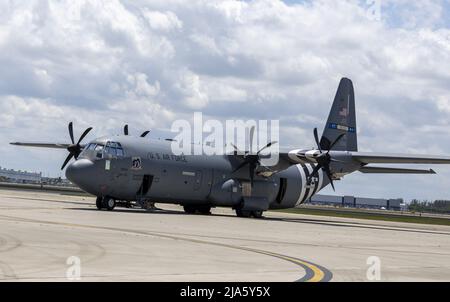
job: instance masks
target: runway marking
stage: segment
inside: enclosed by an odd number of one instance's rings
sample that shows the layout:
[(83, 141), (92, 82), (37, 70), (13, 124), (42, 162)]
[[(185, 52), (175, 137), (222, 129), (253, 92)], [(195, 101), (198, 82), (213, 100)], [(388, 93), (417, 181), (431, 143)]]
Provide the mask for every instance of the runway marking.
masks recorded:
[(157, 233), (145, 233), (155, 235), (159, 237), (168, 238), (178, 240), (182, 240), (190, 242), (219, 246), (240, 250), (252, 252), (269, 256), (284, 260), (295, 264), (300, 266), (304, 269), (306, 273), (304, 277), (295, 282), (329, 282), (332, 278), (332, 273), (327, 269), (323, 267), (304, 260), (276, 253), (255, 249), (226, 244), (207, 241), (200, 240), (196, 239), (190, 239)]
[(295, 282), (329, 282), (332, 278), (332, 273), (328, 270), (322, 267), (312, 263), (299, 259), (287, 256), (280, 254), (273, 253), (260, 250), (247, 249), (245, 250), (251, 251), (257, 253), (268, 255), (274, 257), (291, 262), (300, 266), (305, 269), (306, 273), (304, 277)]
[(143, 235), (183, 241), (194, 243), (204, 244), (229, 248), (244, 251), (252, 252), (273, 257), (293, 263), (303, 268), (307, 274), (295, 282), (329, 282), (333, 276), (332, 272), (323, 267), (304, 260), (272, 252), (227, 244), (221, 243), (181, 237), (153, 232), (138, 231), (134, 230), (88, 225), (59, 222), (46, 221), (1, 215), (0, 216), (17, 221), (54, 225), (59, 225), (69, 227), (88, 228), (93, 229), (104, 230)]

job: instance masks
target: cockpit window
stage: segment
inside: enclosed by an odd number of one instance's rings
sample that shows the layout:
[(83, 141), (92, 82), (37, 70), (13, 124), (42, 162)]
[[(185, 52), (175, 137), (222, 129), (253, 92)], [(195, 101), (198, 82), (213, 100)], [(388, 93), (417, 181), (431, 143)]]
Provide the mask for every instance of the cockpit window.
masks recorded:
[(105, 155), (109, 157), (124, 157), (125, 155), (122, 147), (120, 143), (114, 142), (109, 142), (106, 144), (105, 151)]
[(103, 156), (103, 152), (104, 146), (100, 144), (97, 144), (94, 149), (95, 155), (97, 158), (101, 159)]
[(124, 152), (122, 148), (117, 148), (117, 156), (120, 157), (124, 157), (125, 156)]
[(90, 143), (84, 147), (83, 152), (79, 155), (83, 158), (87, 158), (91, 159), (98, 158), (96, 159), (109, 158), (113, 158), (124, 157), (125, 155), (124, 151), (120, 143), (116, 142), (109, 142), (105, 145), (98, 143)]
[(103, 153), (104, 145), (96, 143), (90, 143), (84, 147), (83, 152), (79, 155), (83, 158), (99, 158), (99, 159), (103, 158)]

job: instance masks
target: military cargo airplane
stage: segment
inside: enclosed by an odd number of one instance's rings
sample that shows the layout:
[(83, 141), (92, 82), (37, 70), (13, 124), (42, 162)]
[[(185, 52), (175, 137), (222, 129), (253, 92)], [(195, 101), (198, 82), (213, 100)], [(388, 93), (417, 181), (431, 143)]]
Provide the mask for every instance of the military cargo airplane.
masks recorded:
[[(233, 145), (235, 151), (229, 154), (211, 156), (203, 155), (176, 156), (171, 150), (171, 140), (155, 140), (147, 138), (148, 130), (139, 137), (129, 135), (127, 126), (125, 126), (124, 135), (98, 138), (86, 144), (80, 143), (93, 128), (87, 128), (76, 143), (74, 139), (73, 124), (69, 123), (70, 144), (16, 143), (10, 144), (24, 146), (68, 149), (69, 154), (62, 167), (63, 170), (71, 159), (76, 158), (66, 169), (66, 177), (83, 190), (97, 196), (96, 205), (98, 209), (113, 210), (116, 206), (144, 206), (148, 202), (169, 203), (182, 205), (186, 213), (209, 214), (212, 207), (232, 207), (239, 217), (262, 217), (264, 211), (271, 209), (285, 209), (299, 206), (328, 185), (334, 186), (334, 182), (353, 172), (373, 173), (435, 174), (434, 170), (411, 169), (374, 166), (370, 164), (450, 164), (450, 157), (438, 156), (374, 153), (358, 152), (354, 88), (351, 80), (343, 78), (340, 83), (320, 141), (317, 128), (313, 132), (317, 148), (290, 150), (280, 150), (278, 163), (274, 166), (268, 167), (263, 166), (261, 152), (241, 152)], [(250, 128), (250, 142), (253, 142), (254, 128)], [(263, 149), (272, 147), (276, 142), (266, 144)]]

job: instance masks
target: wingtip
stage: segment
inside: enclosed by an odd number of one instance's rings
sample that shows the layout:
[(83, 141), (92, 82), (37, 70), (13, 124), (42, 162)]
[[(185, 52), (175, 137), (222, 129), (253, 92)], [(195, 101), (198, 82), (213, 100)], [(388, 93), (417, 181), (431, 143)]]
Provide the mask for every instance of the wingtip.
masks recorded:
[(430, 169), (430, 174), (438, 174), (432, 169)]

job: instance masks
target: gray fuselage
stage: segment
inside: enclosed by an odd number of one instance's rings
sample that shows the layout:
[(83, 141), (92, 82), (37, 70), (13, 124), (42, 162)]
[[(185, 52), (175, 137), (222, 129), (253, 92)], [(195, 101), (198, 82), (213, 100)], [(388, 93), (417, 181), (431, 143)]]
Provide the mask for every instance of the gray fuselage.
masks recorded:
[(236, 157), (227, 155), (208, 156), (204, 155), (174, 155), (171, 146), (172, 142), (127, 136), (116, 136), (96, 140), (88, 144), (78, 160), (71, 164), (66, 171), (67, 178), (87, 192), (97, 196), (107, 196), (119, 200), (132, 201), (143, 199), (156, 202), (186, 205), (200, 205), (223, 206), (235, 208), (252, 206), (262, 210), (273, 209), (292, 208), (302, 203), (330, 183), (321, 170), (308, 186), (307, 179), (314, 167), (311, 163), (294, 165), (269, 177), (256, 176), (253, 187), (250, 186), (248, 171), (245, 167), (233, 173), (239, 161)]

